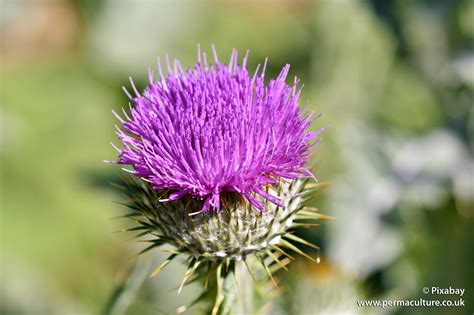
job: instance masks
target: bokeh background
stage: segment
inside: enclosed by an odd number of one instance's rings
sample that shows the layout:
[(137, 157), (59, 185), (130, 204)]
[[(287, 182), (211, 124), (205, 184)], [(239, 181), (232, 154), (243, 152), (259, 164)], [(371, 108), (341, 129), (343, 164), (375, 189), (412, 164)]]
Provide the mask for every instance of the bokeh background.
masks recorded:
[[(472, 314), (474, 306), (474, 184), (473, 140), (474, 128), (474, 1), (321, 1), (299, 0), (250, 1), (2, 0), (0, 26), (1, 48), (0, 144), (1, 164), (1, 245), (0, 314), (98, 314), (104, 311), (113, 292), (122, 283), (135, 255), (142, 247), (122, 233), (111, 233), (127, 224), (112, 218), (125, 212), (118, 202), (121, 196), (109, 183), (117, 178), (120, 168), (102, 163), (117, 156), (108, 142), (115, 141), (113, 110), (129, 104), (121, 89), (131, 75), (139, 87), (143, 89), (149, 67), (156, 67), (156, 57), (168, 53), (190, 67), (195, 61), (197, 44), (209, 52), (214, 43), (223, 60), (235, 46), (242, 54), (249, 48), (251, 69), (268, 57), (270, 74), (275, 75), (286, 62), (292, 65), (290, 75), (300, 77), (305, 85), (302, 101), (309, 100), (309, 106), (324, 115), (314, 123), (314, 128), (329, 127), (322, 137), (322, 147), (312, 161), (318, 177), (329, 184), (313, 202), (321, 212), (336, 217), (336, 221), (324, 222), (321, 228), (297, 232), (322, 246), (320, 265), (300, 259), (291, 265), (290, 272), (278, 274), (285, 286), (271, 314)], [(182, 266), (174, 264), (157, 278), (136, 284), (121, 304), (127, 314), (171, 314), (199, 292), (191, 287), (178, 296), (175, 290), (182, 276)], [(465, 288), (466, 307), (445, 309), (401, 308), (374, 309), (357, 307), (356, 299), (417, 299), (424, 296), (421, 289), (426, 286)], [(150, 266), (143, 260), (145, 275)], [(147, 260), (161, 259), (150, 255)], [(198, 307), (188, 313), (199, 313)]]

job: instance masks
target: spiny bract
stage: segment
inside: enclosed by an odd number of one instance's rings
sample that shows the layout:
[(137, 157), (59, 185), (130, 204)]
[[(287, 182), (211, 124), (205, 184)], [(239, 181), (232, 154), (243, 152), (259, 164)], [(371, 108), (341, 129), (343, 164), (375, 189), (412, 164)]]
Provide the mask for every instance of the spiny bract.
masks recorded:
[[(326, 218), (312, 209), (303, 207), (302, 199), (312, 190), (307, 187), (303, 192), (306, 183), (301, 180), (296, 180), (289, 184), (282, 184), (276, 187), (275, 194), (283, 199), (283, 207), (277, 206), (260, 197), (262, 202), (265, 206), (266, 212), (255, 211), (250, 204), (240, 200), (237, 194), (226, 195), (226, 205), (222, 211), (218, 212), (211, 211), (195, 216), (189, 216), (189, 211), (200, 206), (199, 201), (194, 200), (190, 197), (185, 197), (173, 202), (163, 203), (159, 201), (166, 192), (159, 192), (150, 188), (146, 182), (129, 177), (124, 177), (124, 185), (119, 185), (124, 192), (128, 201), (125, 205), (134, 211), (127, 215), (140, 225), (130, 230), (143, 230), (143, 233), (153, 237), (149, 249), (165, 244), (172, 245), (178, 252), (205, 259), (216, 260), (224, 259), (241, 260), (252, 254), (273, 250), (282, 251), (279, 247), (282, 243), (287, 247), (289, 239), (308, 245), (308, 243), (289, 233), (291, 229), (300, 226), (312, 226), (308, 221)], [(319, 184), (312, 184), (313, 188)]]
[(205, 290), (193, 304), (206, 299), (209, 294), (216, 294), (212, 314), (217, 314), (225, 300), (222, 290), (229, 290), (227, 278), (232, 275), (235, 279), (239, 263), (243, 262), (252, 277), (256, 281), (255, 262), (261, 266), (261, 270), (256, 270), (264, 273), (276, 284), (272, 274), (282, 268), (287, 270), (286, 266), (293, 258), (289, 252), (295, 252), (313, 261), (317, 261), (298, 247), (299, 243), (319, 250), (319, 247), (293, 234), (295, 228), (307, 228), (318, 226), (317, 221), (331, 219), (330, 217), (318, 213), (316, 209), (303, 206), (305, 200), (323, 183), (308, 183), (308, 180), (295, 180), (290, 183), (282, 183), (274, 186), (274, 194), (283, 200), (283, 207), (277, 206), (258, 195), (267, 212), (255, 211), (250, 203), (243, 200), (235, 193), (225, 195), (226, 204), (220, 212), (210, 211), (194, 216), (189, 215), (191, 210), (201, 206), (202, 202), (188, 196), (172, 202), (162, 203), (160, 199), (170, 193), (153, 189), (150, 184), (139, 179), (131, 177), (123, 177), (123, 184), (116, 184), (125, 194), (128, 201), (124, 204), (133, 211), (125, 216), (135, 221), (139, 225), (122, 231), (139, 231), (137, 237), (146, 236), (150, 245), (139, 253), (143, 253), (163, 245), (170, 245), (175, 248), (167, 251), (172, 254), (154, 270), (151, 276), (155, 276), (176, 257), (183, 256), (187, 259), (188, 265), (178, 292), (188, 283), (202, 279), (206, 288), (210, 278), (215, 282), (214, 291)]

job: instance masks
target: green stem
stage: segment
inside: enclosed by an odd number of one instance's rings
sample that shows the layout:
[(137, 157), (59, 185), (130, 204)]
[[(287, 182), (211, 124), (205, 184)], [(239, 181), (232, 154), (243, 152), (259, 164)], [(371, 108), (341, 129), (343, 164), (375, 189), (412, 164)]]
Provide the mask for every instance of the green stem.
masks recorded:
[(243, 263), (237, 263), (235, 269), (235, 273), (229, 273), (224, 280), (222, 293), (224, 298), (221, 305), (220, 314), (223, 315), (258, 315), (259, 313), (255, 304), (255, 286), (258, 285), (252, 278), (249, 272)]

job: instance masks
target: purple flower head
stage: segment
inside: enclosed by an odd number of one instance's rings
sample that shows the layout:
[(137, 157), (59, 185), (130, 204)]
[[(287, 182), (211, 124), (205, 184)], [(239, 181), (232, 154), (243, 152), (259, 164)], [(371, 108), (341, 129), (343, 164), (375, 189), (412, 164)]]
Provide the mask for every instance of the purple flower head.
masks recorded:
[(149, 84), (141, 95), (131, 81), (135, 97), (126, 92), (134, 106), (130, 108), (130, 116), (124, 110), (125, 120), (116, 115), (122, 124), (117, 133), (124, 146), (116, 163), (134, 166), (132, 173), (150, 183), (155, 190), (168, 190), (172, 192), (164, 201), (175, 200), (187, 195), (204, 201), (201, 212), (220, 209), (221, 197), (224, 192), (234, 192), (244, 197), (259, 210), (264, 211), (263, 199), (279, 205), (279, 198), (269, 193), (266, 187), (277, 183), (281, 180), (312, 176), (308, 168), (304, 167), (311, 153), (312, 141), (317, 133), (307, 131), (312, 121), (310, 112), (302, 113), (298, 107), (298, 100), (301, 90), (296, 79), (289, 87), (285, 82), (289, 69), (289, 64), (284, 67), (278, 77), (265, 84), (264, 79), (266, 60), (260, 72), (258, 68), (251, 76), (246, 67), (248, 53), (239, 65), (236, 50), (232, 53), (228, 64), (220, 62), (213, 46), (214, 65), (207, 63), (206, 56), (198, 51), (198, 62), (193, 69), (184, 70), (176, 59), (173, 64), (167, 59), (168, 74), (164, 75), (158, 59), (159, 80), (155, 81), (151, 69), (149, 73)]

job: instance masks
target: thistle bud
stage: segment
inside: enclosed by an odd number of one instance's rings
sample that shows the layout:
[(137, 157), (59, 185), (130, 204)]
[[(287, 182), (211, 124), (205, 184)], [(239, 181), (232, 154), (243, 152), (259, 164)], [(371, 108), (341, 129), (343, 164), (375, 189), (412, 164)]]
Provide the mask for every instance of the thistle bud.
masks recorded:
[(278, 77), (264, 84), (265, 65), (250, 76), (246, 67), (248, 54), (239, 65), (237, 53), (234, 49), (228, 64), (220, 62), (214, 49), (214, 64), (208, 64), (205, 54), (198, 53), (198, 64), (192, 69), (184, 70), (176, 59), (172, 65), (167, 57), (168, 74), (164, 75), (158, 62), (159, 80), (155, 81), (151, 70), (149, 77), (150, 83), (141, 95), (131, 81), (135, 96), (127, 93), (133, 105), (128, 113), (124, 111), (124, 117), (115, 114), (121, 123), (117, 133), (123, 145), (116, 163), (133, 166), (122, 188), (128, 199), (127, 205), (132, 211), (128, 216), (139, 224), (130, 230), (140, 231), (139, 237), (147, 234), (150, 245), (144, 252), (166, 244), (175, 247), (170, 256), (154, 271), (153, 276), (177, 256), (184, 255), (189, 262), (181, 287), (188, 281), (215, 271), (217, 294), (214, 311), (218, 310), (221, 303), (221, 280), (241, 262), (245, 263), (249, 257), (256, 257), (271, 279), (273, 270), (285, 267), (285, 261), (293, 257), (288, 252), (293, 251), (312, 259), (296, 245), (301, 244), (317, 247), (294, 235), (291, 230), (300, 226), (311, 226), (309, 221), (326, 218), (313, 210), (303, 206), (305, 195), (310, 191), (307, 184), (314, 176), (305, 165), (311, 154), (317, 132), (310, 132), (308, 128), (313, 120), (311, 113), (299, 111), (298, 101), (301, 90), (296, 79), (290, 87), (285, 82), (290, 66), (285, 66)]

